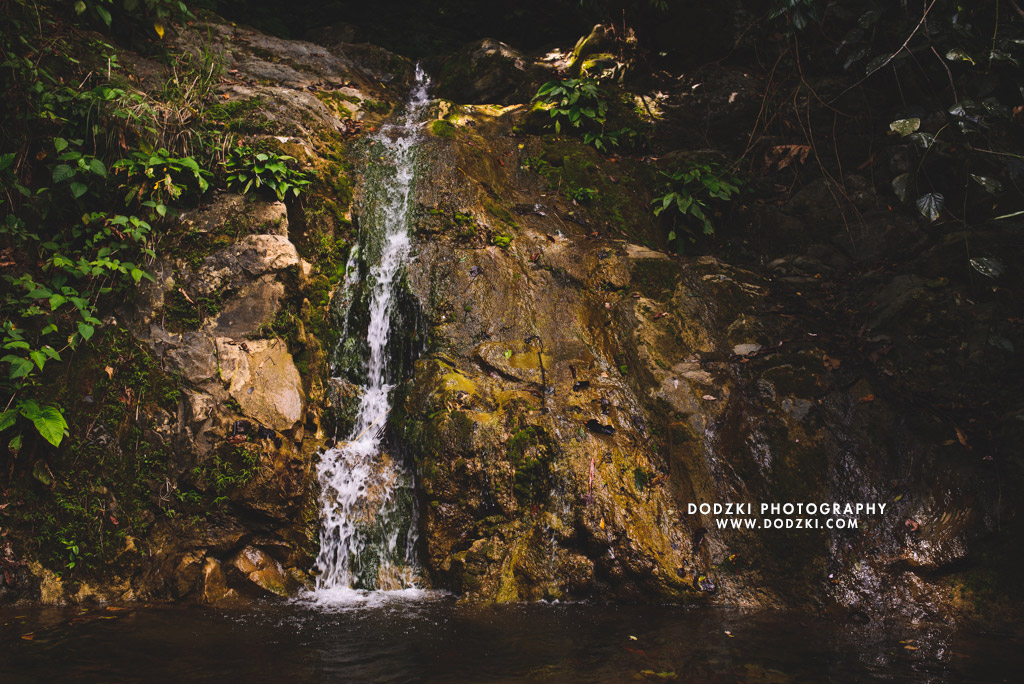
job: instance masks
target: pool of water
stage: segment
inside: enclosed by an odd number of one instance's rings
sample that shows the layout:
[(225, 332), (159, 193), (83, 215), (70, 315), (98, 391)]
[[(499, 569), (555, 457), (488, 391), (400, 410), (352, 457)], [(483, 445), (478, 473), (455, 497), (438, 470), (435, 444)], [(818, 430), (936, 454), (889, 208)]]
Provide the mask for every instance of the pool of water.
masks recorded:
[(1024, 630), (988, 633), (929, 626), (840, 624), (811, 615), (730, 609), (577, 604), (471, 607), (458, 605), (448, 598), (373, 600), (331, 609), (309, 605), (269, 603), (231, 610), (169, 606), (77, 609), (40, 608), (0, 609), (0, 683), (30, 682), (368, 682), (673, 682), (782, 684), (792, 682), (1020, 682), (1024, 663)]

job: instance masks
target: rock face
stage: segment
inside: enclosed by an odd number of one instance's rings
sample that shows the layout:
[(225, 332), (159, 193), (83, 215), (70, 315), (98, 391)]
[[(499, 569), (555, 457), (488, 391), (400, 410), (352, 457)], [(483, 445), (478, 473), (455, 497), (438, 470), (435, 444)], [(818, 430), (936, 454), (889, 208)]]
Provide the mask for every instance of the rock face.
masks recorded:
[[(547, 190), (521, 165), (524, 158), (569, 165), (571, 155), (592, 159), (582, 146), (549, 158), (531, 138), (518, 145), (506, 136), (526, 113), (510, 106), (497, 114), (462, 108), (454, 134), (431, 141), (431, 182), (420, 186), (419, 248), (408, 277), (428, 323), (430, 344), (418, 363), (397, 417), (395, 440), (415, 462), (422, 491), (422, 531), (428, 568), (437, 585), (486, 601), (625, 597), (762, 606), (840, 607), (875, 617), (900, 616), (924, 619), (973, 611), (958, 585), (932, 577), (964, 562), (972, 543), (992, 531), (995, 480), (953, 452), (933, 435), (943, 421), (934, 413), (908, 414), (887, 378), (836, 358), (837, 338), (819, 333), (835, 323), (793, 321), (792, 287), (815, 291), (821, 276), (852, 265), (844, 250), (820, 245), (782, 259), (760, 274), (710, 257), (680, 259), (614, 236), (655, 228), (606, 223), (608, 202), (584, 207)], [(749, 530), (717, 526), (715, 516), (692, 513), (688, 506), (701, 503), (745, 503), (761, 525), (761, 503), (875, 503), (874, 513), (856, 515), (857, 529), (809, 529)], [(883, 352), (894, 324), (926, 296), (920, 278), (897, 276), (887, 283), (865, 332)], [(824, 212), (839, 226), (835, 212), (810, 199), (809, 192), (790, 210)], [(616, 195), (609, 199), (621, 213), (650, 200)], [(634, 172), (598, 162), (591, 177)]]
[(502, 42), (490, 38), (486, 38), (466, 46), (462, 51), (448, 58), (440, 65), (436, 91), (439, 96), (461, 103), (470, 104), (492, 103), (505, 104), (523, 101), (531, 96), (525, 87), (528, 68), (533, 64), (523, 54)]

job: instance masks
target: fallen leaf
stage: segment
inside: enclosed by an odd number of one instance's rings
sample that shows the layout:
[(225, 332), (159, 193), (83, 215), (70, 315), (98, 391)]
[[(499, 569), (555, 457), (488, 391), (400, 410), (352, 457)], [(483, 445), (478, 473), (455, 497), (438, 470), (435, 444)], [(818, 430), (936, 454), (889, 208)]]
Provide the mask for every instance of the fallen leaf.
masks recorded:
[(904, 523), (905, 527), (911, 532), (917, 532), (920, 526), (918, 522), (910, 518), (907, 518)]
[(33, 632), (31, 632), (21, 635), (21, 639), (28, 641), (34, 640), (34, 636), (35, 636)]
[(764, 165), (766, 169), (774, 168), (781, 170), (795, 163), (803, 163), (807, 158), (811, 149), (809, 145), (797, 145), (781, 145), (771, 148), (765, 155)]
[(707, 401), (716, 401), (718, 398), (714, 396), (709, 394), (706, 394), (701, 398)]
[(105, 366), (104, 370), (108, 376), (108, 378), (112, 378), (114, 374), (114, 369), (110, 366)]
[(654, 316), (654, 320), (657, 320), (662, 318), (668, 315), (667, 312), (663, 312), (659, 313)]
[(966, 435), (959, 427), (954, 426), (957, 438), (961, 445), (967, 447), (968, 443)]
[(869, 403), (874, 401), (876, 397), (872, 394), (868, 394), (860, 398), (859, 401), (861, 403)]

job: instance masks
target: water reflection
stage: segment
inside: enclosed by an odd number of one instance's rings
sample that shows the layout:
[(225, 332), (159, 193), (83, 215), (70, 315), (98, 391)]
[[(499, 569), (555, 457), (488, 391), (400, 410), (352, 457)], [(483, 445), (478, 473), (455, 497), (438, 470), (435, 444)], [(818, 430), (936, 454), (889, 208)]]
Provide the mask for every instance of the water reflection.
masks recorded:
[(913, 681), (918, 682), (1018, 682), (1024, 642), (1021, 634), (978, 634), (931, 626), (925, 627), (836, 624), (814, 616), (724, 609), (575, 605), (538, 605), (489, 608), (458, 607), (450, 598), (436, 597), (425, 600), (351, 603), (328, 612), (306, 605), (268, 604), (230, 612), (182, 606), (129, 609), (38, 609), (0, 612), (0, 679), (4, 684), (26, 682), (433, 682), (451, 684), (474, 682), (616, 682), (633, 681), (782, 684), (809, 682)]

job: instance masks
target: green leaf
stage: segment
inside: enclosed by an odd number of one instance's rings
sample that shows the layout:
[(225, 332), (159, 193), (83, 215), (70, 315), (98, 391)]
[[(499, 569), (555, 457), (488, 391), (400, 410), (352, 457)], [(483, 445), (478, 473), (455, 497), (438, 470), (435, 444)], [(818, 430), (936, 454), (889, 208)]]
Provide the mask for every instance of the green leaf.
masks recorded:
[(76, 182), (72, 182), (69, 186), (73, 196), (75, 199), (79, 198), (83, 195), (88, 191), (88, 187), (84, 184)]
[(94, 327), (88, 324), (83, 322), (78, 322), (78, 332), (86, 342), (92, 337), (95, 331)]
[(84, 0), (78, 0), (75, 2), (74, 9), (75, 13), (80, 15), (86, 11), (86, 6)]
[(902, 136), (906, 136), (916, 132), (920, 128), (921, 120), (915, 117), (915, 118), (902, 119), (891, 122), (889, 126), (892, 132), (896, 133)]
[(52, 406), (47, 406), (42, 408), (34, 418), (30, 418), (39, 434), (47, 441), (55, 447), (59, 446), (64, 436), (68, 426), (64, 417), (56, 407)]
[(12, 355), (4, 356), (0, 361), (6, 361), (10, 363), (9, 379), (13, 380), (27, 376), (33, 370), (33, 363), (29, 360), (21, 357), (17, 357)]
[(66, 164), (60, 164), (55, 166), (52, 172), (52, 181), (55, 183), (59, 183), (72, 177), (75, 173), (74, 169), (70, 166)]
[(62, 152), (69, 145), (66, 139), (58, 137), (54, 138), (54, 143), (55, 151), (58, 153)]
[(0, 413), (0, 432), (2, 432), (13, 426), (16, 422), (18, 414), (18, 411), (14, 409), (10, 409)]
[(109, 12), (104, 8), (96, 4), (94, 7), (97, 13), (101, 18), (109, 29), (111, 25), (111, 16)]
[(22, 435), (17, 433), (10, 441), (8, 445), (9, 450), (16, 453), (16, 452), (20, 451), (22, 444)]
[(106, 169), (102, 161), (96, 158), (92, 158), (89, 162), (89, 168), (93, 173), (102, 177), (106, 177), (107, 173)]
[(32, 360), (41, 371), (44, 366), (47, 359), (46, 355), (42, 352), (37, 350), (32, 350), (29, 354)]
[(916, 201), (916, 205), (922, 216), (933, 222), (939, 218), (945, 202), (944, 197), (941, 193), (928, 193), (923, 195)]

